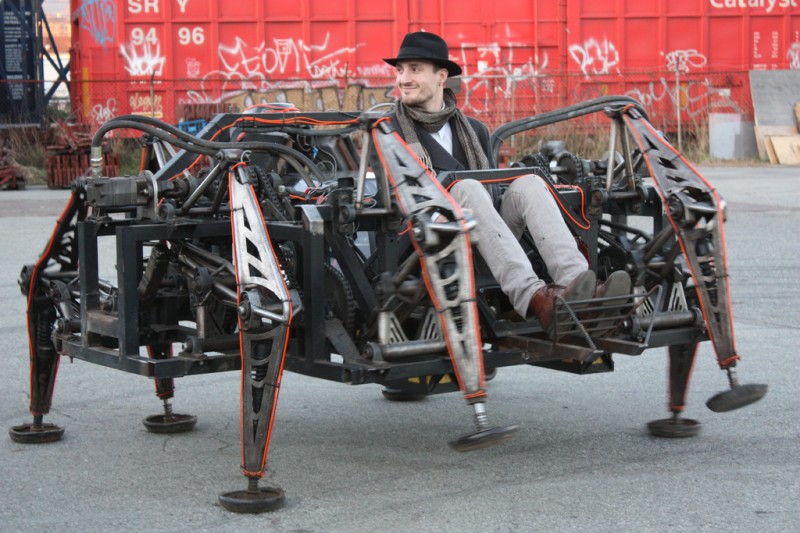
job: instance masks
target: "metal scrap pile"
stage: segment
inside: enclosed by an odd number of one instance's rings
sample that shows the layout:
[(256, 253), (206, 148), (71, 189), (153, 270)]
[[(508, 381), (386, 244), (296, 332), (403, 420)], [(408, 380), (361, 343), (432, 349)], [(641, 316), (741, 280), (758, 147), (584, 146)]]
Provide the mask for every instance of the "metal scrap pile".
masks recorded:
[(13, 154), (8, 142), (3, 141), (0, 145), (0, 189), (25, 189), (25, 183), (24, 179), (20, 174), (14, 163)]
[[(82, 124), (68, 124), (59, 121), (54, 144), (46, 146), (47, 164), (47, 183), (49, 188), (68, 188), (74, 180), (86, 174), (90, 166), (90, 151), (92, 136), (88, 125)], [(116, 176), (119, 172), (120, 164), (118, 156), (113, 152), (104, 150), (103, 174), (109, 176)]]

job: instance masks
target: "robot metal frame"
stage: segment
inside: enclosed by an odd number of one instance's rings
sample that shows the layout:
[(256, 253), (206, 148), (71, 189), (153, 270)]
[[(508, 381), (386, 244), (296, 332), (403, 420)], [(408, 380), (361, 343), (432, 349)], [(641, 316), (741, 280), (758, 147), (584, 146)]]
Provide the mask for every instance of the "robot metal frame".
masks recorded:
[[(59, 441), (65, 429), (43, 421), (50, 408), (61, 355), (152, 378), (164, 411), (143, 420), (148, 430), (159, 433), (190, 431), (197, 418), (171, 411), (175, 377), (239, 370), (241, 378), (240, 432), (245, 489), (220, 494), (220, 503), (230, 511), (254, 513), (278, 509), (286, 497), (280, 488), (262, 484), (283, 370), (348, 384), (380, 384), (387, 400), (416, 400), (427, 395), (460, 390), (474, 417), (474, 430), (449, 442), (459, 452), (497, 444), (513, 436), (517, 426), (491, 426), (487, 411), (486, 381), (499, 366), (534, 365), (581, 374), (613, 370), (613, 354), (637, 355), (652, 347), (669, 347), (669, 418), (649, 422), (649, 433), (667, 438), (697, 435), (699, 422), (681, 417), (698, 344), (710, 340), (730, 387), (706, 402), (712, 411), (729, 411), (755, 402), (767, 393), (767, 385), (738, 383), (724, 240), (724, 203), (713, 188), (648, 121), (645, 109), (633, 98), (609, 96), (505, 124), (492, 133), (494, 156), (511, 136), (594, 114), (606, 117), (610, 129), (608, 159), (586, 160), (562, 147), (536, 151), (501, 169), (433, 174), (423, 167), (382, 113), (303, 113), (285, 106), (261, 105), (242, 114), (218, 114), (196, 137), (152, 117), (122, 116), (105, 123), (93, 137), (91, 174), (74, 182), (71, 196), (38, 262), (23, 267), (19, 285), (27, 299), (32, 421), (9, 429), (10, 438), (23, 444)], [(511, 180), (530, 175), (545, 181), (600, 280), (617, 270), (627, 270), (635, 284), (630, 295), (573, 302), (557, 301), (552, 339), (535, 320), (518, 317), (472, 247), (474, 221), (460, 209), (446, 190), (455, 180), (476, 179), (501, 189)], [(101, 176), (103, 137), (116, 128), (142, 132), (142, 167), (139, 176)], [(117, 280), (100, 279), (100, 243), (105, 238), (115, 242)], [(529, 238), (521, 240), (540, 276), (548, 276)], [(650, 222), (646, 231), (629, 223), (633, 216)]]

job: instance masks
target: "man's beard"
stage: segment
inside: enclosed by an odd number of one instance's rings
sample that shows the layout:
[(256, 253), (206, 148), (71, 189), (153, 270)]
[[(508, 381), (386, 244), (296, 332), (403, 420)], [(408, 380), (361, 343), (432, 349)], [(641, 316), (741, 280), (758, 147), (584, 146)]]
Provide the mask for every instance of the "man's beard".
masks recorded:
[(405, 96), (401, 95), (401, 100), (406, 106), (420, 109), (424, 109), (427, 103), (430, 99), (425, 97), (418, 91), (413, 95), (409, 95)]

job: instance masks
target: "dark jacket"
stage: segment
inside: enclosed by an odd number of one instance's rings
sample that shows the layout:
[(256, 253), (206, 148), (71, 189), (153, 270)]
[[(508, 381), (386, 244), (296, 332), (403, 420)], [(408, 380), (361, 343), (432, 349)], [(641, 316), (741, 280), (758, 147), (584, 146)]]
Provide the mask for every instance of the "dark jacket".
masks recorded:
[[(415, 126), (418, 138), (430, 157), (433, 169), (438, 174), (443, 171), (468, 170), (468, 160), (459, 140), (456, 131), (455, 118), (451, 118), (449, 122), (453, 133), (453, 155), (449, 154), (424, 128), (417, 124)], [(487, 127), (480, 121), (471, 117), (467, 117), (469, 122), (475, 131), (479, 142), (489, 160), (490, 167), (495, 169), (496, 165), (491, 156), (490, 134)], [(397, 132), (403, 137), (396, 114), (392, 112), (391, 117), (392, 123)]]

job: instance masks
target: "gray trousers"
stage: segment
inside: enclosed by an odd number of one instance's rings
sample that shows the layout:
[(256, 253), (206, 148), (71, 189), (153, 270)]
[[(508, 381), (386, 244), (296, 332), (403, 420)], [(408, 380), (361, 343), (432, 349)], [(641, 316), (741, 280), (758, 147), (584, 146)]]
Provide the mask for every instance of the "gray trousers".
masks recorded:
[(523, 231), (527, 227), (551, 277), (557, 285), (566, 285), (582, 272), (588, 269), (588, 263), (578, 248), (575, 239), (563, 220), (558, 206), (540, 177), (528, 174), (513, 181), (504, 194), (499, 214), (494, 207), (491, 196), (482, 184), (476, 180), (461, 180), (452, 187), (449, 192), (461, 207), (471, 211), (476, 222), (477, 240), (476, 246), (503, 291), (509, 298), (516, 311), (523, 317), (527, 316), (529, 302), (535, 293), (546, 284), (536, 275), (527, 256), (519, 243)]

